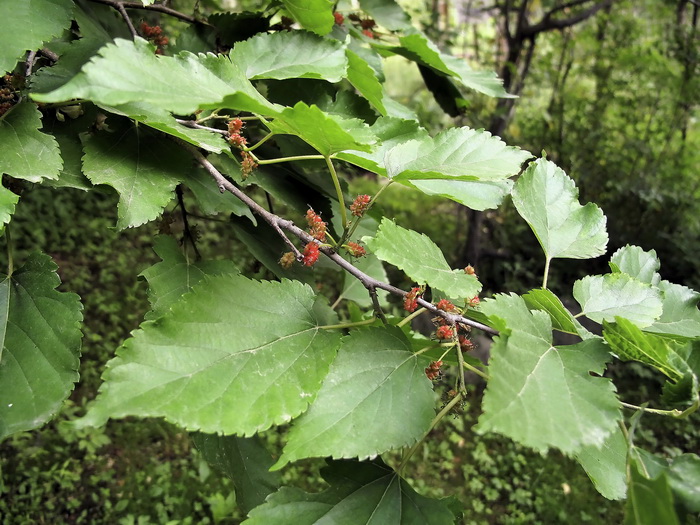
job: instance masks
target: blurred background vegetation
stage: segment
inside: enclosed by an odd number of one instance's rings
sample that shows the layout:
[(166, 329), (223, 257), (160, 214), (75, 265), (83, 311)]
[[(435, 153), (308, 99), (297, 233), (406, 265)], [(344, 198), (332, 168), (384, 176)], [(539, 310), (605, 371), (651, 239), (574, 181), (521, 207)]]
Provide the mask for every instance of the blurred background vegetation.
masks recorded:
[[(408, 0), (400, 2), (442, 48), (448, 49), (477, 68), (497, 70), (517, 100), (495, 100), (470, 93), (458, 94), (453, 86), (423, 78), (417, 67), (399, 58), (390, 59), (385, 69), (389, 94), (413, 109), (432, 133), (456, 124), (489, 129), (509, 143), (537, 153), (543, 151), (577, 181), (583, 202), (594, 201), (607, 213), (611, 251), (629, 243), (656, 250), (662, 259), (662, 277), (700, 290), (700, 221), (700, 133), (697, 126), (700, 99), (698, 3), (688, 0), (631, 0), (576, 2), (545, 0)], [(195, 450), (187, 433), (160, 420), (112, 420), (105, 428), (76, 431), (69, 424), (95, 395), (104, 366), (122, 340), (137, 326), (148, 308), (145, 284), (137, 275), (157, 260), (151, 249), (153, 235), (165, 231), (181, 233), (180, 215), (175, 202), (162, 222), (123, 232), (116, 231), (116, 195), (63, 189), (59, 192), (26, 184), (12, 225), (18, 260), (31, 251), (44, 250), (57, 261), (64, 289), (79, 293), (85, 307), (85, 331), (80, 383), (56, 420), (40, 430), (16, 435), (0, 444), (0, 516), (3, 524), (44, 523), (240, 523), (231, 482), (208, 467)], [(465, 507), (464, 523), (620, 523), (623, 504), (602, 499), (576, 463), (553, 453), (545, 458), (497, 436), (477, 436), (470, 430), (479, 412), (479, 390), (478, 386), (460, 417), (445, 420), (422, 449), (409, 476), (416, 489), (430, 496), (456, 495)], [(507, 202), (500, 210), (475, 215), (459, 205), (392, 186), (382, 195), (381, 212), (435, 239), (454, 267), (474, 263), (488, 295), (500, 291), (523, 292), (539, 284), (543, 261), (536, 239)], [(654, 452), (673, 456), (681, 442), (687, 450), (700, 450), (699, 416), (681, 422), (651, 415), (643, 418), (637, 439)], [(269, 277), (231, 232), (227, 223), (195, 220), (201, 252), (207, 257), (232, 257), (248, 274)], [(608, 371), (632, 404), (658, 398), (661, 380), (642, 366), (617, 366)], [(563, 260), (553, 265), (552, 289), (565, 296), (581, 272), (605, 271), (605, 260), (578, 264)], [(320, 490), (319, 462), (309, 460), (284, 471), (285, 480), (307, 489)], [(351, 193), (376, 191), (377, 180), (352, 172)], [(570, 2), (578, 6), (557, 11), (557, 18), (571, 21), (566, 27), (548, 27), (546, 13)], [(160, 20), (176, 47), (179, 26), (164, 18)], [(255, 8), (259, 2), (222, 2), (234, 10)], [(170, 2), (182, 11), (192, 10), (195, 1)], [(280, 431), (264, 436), (273, 447), (280, 443)], [(208, 0), (199, 6), (204, 9), (219, 2)], [(595, 7), (587, 16), (576, 21), (577, 15)]]

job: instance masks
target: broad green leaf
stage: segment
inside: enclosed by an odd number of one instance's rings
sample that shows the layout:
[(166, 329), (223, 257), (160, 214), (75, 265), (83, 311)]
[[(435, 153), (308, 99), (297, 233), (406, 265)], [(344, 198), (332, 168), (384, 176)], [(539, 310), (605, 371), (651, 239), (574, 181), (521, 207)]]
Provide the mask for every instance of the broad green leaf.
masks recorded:
[(644, 332), (632, 322), (620, 317), (615, 317), (615, 323), (603, 322), (603, 336), (613, 352), (622, 360), (635, 360), (654, 367), (675, 382), (680, 381), (686, 373), (691, 373), (687, 362), (679, 352), (685, 344), (660, 336)]
[(386, 115), (387, 111), (383, 103), (384, 93), (383, 87), (376, 75), (376, 73), (365, 60), (349, 49), (346, 51), (348, 62), (348, 69), (347, 73), (348, 81), (378, 110), (382, 115)]
[(73, 2), (69, 0), (23, 0), (18, 2), (4, 1), (0, 3), (0, 71), (5, 72), (13, 70), (17, 61), (21, 59), (26, 51), (40, 48), (46, 42), (57, 36), (70, 25), (73, 9)]
[(631, 458), (629, 467), (628, 494), (625, 509), (625, 525), (679, 525), (679, 521), (673, 506), (673, 496), (665, 473), (661, 473), (658, 477), (651, 479), (640, 470), (641, 466), (637, 459)]
[(5, 224), (9, 223), (15, 210), (15, 207), (19, 200), (19, 196), (0, 184), (0, 234), (2, 234), (4, 230)]
[(357, 119), (347, 119), (324, 112), (314, 105), (310, 106), (302, 102), (298, 102), (293, 108), (285, 108), (276, 119), (268, 124), (271, 131), (278, 134), (286, 134), (298, 136), (323, 155), (326, 156), (346, 150), (370, 151), (370, 145), (375, 142), (376, 138), (365, 123)]
[(40, 182), (44, 179), (57, 179), (63, 164), (61, 158), (57, 142), (53, 137), (39, 131), (42, 125), (41, 120), (41, 114), (36, 105), (26, 102), (20, 102), (0, 118), (0, 173), (5, 173), (13, 177), (35, 182)]
[(606, 219), (601, 210), (591, 202), (582, 207), (578, 200), (578, 191), (573, 180), (552, 162), (544, 159), (539, 159), (530, 165), (516, 183), (512, 193), (513, 202), (518, 212), (529, 224), (541, 245), (548, 261), (554, 258), (567, 258), (582, 259), (596, 257), (605, 253), (608, 237), (606, 229)]
[(38, 69), (29, 79), (32, 91), (45, 92), (57, 89), (69, 81), (80, 72), (81, 68), (89, 61), (106, 42), (102, 39), (89, 36), (85, 36), (77, 40), (70, 42), (59, 42), (53, 43), (49, 46), (52, 51), (59, 55), (59, 59), (55, 64)]
[(495, 431), (543, 453), (553, 446), (568, 454), (577, 452), (586, 446), (601, 446), (616, 427), (616, 422), (620, 417), (619, 405), (612, 382), (601, 376), (610, 357), (601, 339), (589, 339), (575, 345), (558, 347), (552, 346), (551, 320), (548, 314), (537, 310), (530, 312), (522, 298), (513, 294), (497, 296), (482, 303), (481, 309), (501, 332), (491, 349), (489, 372), (490, 379), (484, 395), (483, 410), (477, 428), (479, 432)]
[(625, 273), (638, 280), (648, 284), (657, 285), (660, 279), (658, 272), (660, 266), (660, 262), (654, 250), (646, 251), (637, 246), (626, 245), (622, 248), (618, 249), (612, 256), (609, 264), (613, 272), (620, 272)]
[(438, 72), (456, 79), (466, 87), (493, 97), (512, 98), (503, 88), (503, 81), (492, 71), (476, 71), (471, 69), (465, 60), (443, 53), (420, 31), (414, 29), (405, 32), (404, 36), (399, 37), (400, 46), (387, 45), (376, 41), (371, 42), (372, 46), (384, 51), (404, 56), (408, 59), (432, 68)]
[(286, 9), (299, 24), (304, 28), (322, 36), (328, 34), (331, 30), (334, 24), (334, 19), (333, 12), (334, 4), (332, 0), (282, 0), (282, 3)]
[[(379, 460), (371, 462), (334, 461), (320, 473), (331, 486), (322, 493), (307, 493), (297, 488), (283, 487), (277, 492), (269, 496), (264, 504), (250, 512), (249, 517), (242, 525), (312, 525), (316, 524), (355, 525), (453, 525), (456, 517), (444, 502), (420, 496), (392, 469)], [(375, 421), (376, 425), (381, 426), (382, 421)]]
[(224, 152), (231, 156), (231, 148), (221, 134), (216, 133), (201, 129), (194, 129), (177, 122), (175, 118), (167, 111), (149, 103), (132, 102), (118, 106), (103, 106), (103, 109), (115, 114), (128, 117), (165, 133), (183, 140), (204, 150), (215, 153), (220, 153)]
[(211, 215), (224, 212), (247, 218), (255, 224), (256, 220), (251, 211), (242, 201), (228, 191), (221, 193), (217, 185), (208, 173), (201, 169), (196, 169), (189, 172), (183, 181), (192, 192), (196, 198), (199, 210), (204, 214)]
[(301, 78), (322, 79), (331, 82), (338, 82), (345, 77), (348, 64), (343, 44), (335, 40), (320, 37), (314, 34), (300, 31), (285, 31), (269, 34), (260, 34), (243, 42), (237, 43), (230, 55), (231, 59), (243, 72), (249, 80)]
[(583, 314), (598, 323), (605, 321), (613, 321), (616, 316), (623, 317), (631, 321), (637, 326), (642, 327), (651, 325), (662, 313), (662, 301), (660, 291), (650, 285), (637, 280), (624, 273), (616, 273), (603, 275), (587, 276), (575, 282), (573, 289), (573, 296), (581, 306)]
[(501, 180), (518, 173), (522, 164), (531, 154), (518, 148), (507, 146), (500, 138), (493, 136), (487, 131), (462, 127), (448, 129), (440, 133), (432, 139), (427, 138), (419, 142), (407, 142), (394, 147), (385, 154), (385, 163), (388, 176), (394, 180), (411, 182), (422, 179), (465, 180)]
[(695, 513), (700, 513), (700, 457), (695, 454), (683, 454), (674, 458), (668, 471), (668, 480), (676, 502), (680, 503), (688, 512)]
[(113, 187), (119, 194), (117, 227), (121, 229), (138, 226), (156, 218), (172, 198), (175, 187), (192, 169), (192, 159), (182, 150), (173, 147), (171, 142), (144, 127), (117, 124), (113, 132), (103, 131), (94, 135), (84, 144), (83, 171), (93, 184), (106, 184)]
[(0, 440), (13, 433), (37, 428), (54, 416), (77, 382), (81, 339), (82, 308), (78, 295), (55, 291), (60, 282), (55, 265), (49, 256), (42, 254), (32, 254), (23, 266), (4, 278), (0, 284)]
[(174, 57), (155, 55), (153, 46), (141, 38), (137, 38), (133, 41), (118, 39), (102, 48), (97, 57), (92, 60), (69, 82), (57, 89), (48, 93), (33, 93), (31, 97), (40, 102), (60, 102), (76, 98), (88, 99), (96, 103), (114, 107), (133, 102), (153, 105), (165, 110), (185, 115), (201, 109), (222, 107), (274, 115), (280, 108), (268, 102), (255, 89), (235, 63), (225, 56), (212, 54), (200, 55), (184, 52)]
[(444, 197), (460, 203), (472, 209), (482, 211), (488, 209), (495, 209), (501, 204), (506, 195), (510, 193), (513, 183), (510, 179), (482, 181), (446, 180), (432, 179), (420, 179), (408, 181), (403, 183), (417, 189), (428, 195), (435, 195)]
[(235, 489), (237, 506), (246, 514), (251, 510), (264, 502), (267, 496), (278, 489), (281, 481), (279, 474), (268, 470), (274, 462), (270, 454), (261, 441), (259, 436), (244, 438), (236, 436), (222, 436), (198, 432), (191, 435), (197, 448), (207, 462), (222, 472), (233, 481)]
[(384, 159), (386, 152), (396, 145), (415, 140), (429, 140), (429, 134), (417, 121), (407, 120), (391, 117), (379, 117), (370, 128), (378, 139), (378, 143), (369, 151), (345, 151), (337, 155), (338, 158), (354, 164), (373, 172), (386, 176), (387, 172), (384, 166)]
[(239, 271), (231, 260), (190, 261), (181, 251), (176, 240), (171, 237), (162, 235), (155, 238), (153, 249), (162, 261), (144, 270), (140, 275), (147, 280), (149, 287), (149, 300), (151, 304), (151, 311), (146, 314), (145, 319), (153, 319), (161, 316), (168, 311), (175, 302), (207, 276), (220, 275), (237, 275)]
[(276, 469), (301, 458), (330, 456), (336, 459), (357, 457), (361, 459), (413, 444), (426, 432), (435, 415), (432, 385), (425, 375), (424, 368), (412, 351), (410, 343), (398, 328), (371, 328), (355, 331), (345, 338), (320, 391), (308, 411), (295, 421), (280, 459), (275, 465)]
[(700, 299), (699, 293), (687, 287), (662, 280), (657, 286), (663, 295), (663, 309), (660, 317), (650, 326), (646, 327), (645, 331), (673, 336), (678, 336), (686, 338), (695, 338), (700, 337), (700, 313), (697, 306)]
[(145, 322), (117, 352), (117, 356), (109, 362), (99, 394), (86, 416), (78, 421), (79, 426), (101, 425), (108, 419), (133, 415), (141, 417), (163, 417), (189, 430), (248, 436), (274, 425), (288, 422), (305, 410), (318, 391), (338, 348), (340, 337), (336, 332), (323, 330), (319, 325), (334, 321), (331, 315), (315, 304), (315, 294), (311, 288), (298, 282), (289, 281), (275, 282), (250, 280), (242, 276), (221, 275), (207, 278), (180, 299), (160, 319)]
[(360, 8), (365, 12), (380, 25), (392, 31), (403, 29), (411, 27), (411, 22), (410, 18), (404, 10), (393, 0), (360, 0)]
[(575, 458), (584, 469), (600, 494), (608, 499), (615, 500), (625, 499), (627, 489), (626, 474), (628, 442), (618, 427), (613, 433), (609, 435), (601, 446), (587, 446), (574, 454)]
[(428, 236), (398, 226), (391, 220), (384, 218), (375, 237), (366, 237), (362, 239), (371, 251), (381, 260), (389, 263), (403, 270), (411, 279), (420, 284), (426, 283), (432, 287), (442, 291), (450, 297), (469, 299), (477, 295), (481, 289), (481, 285), (474, 275), (467, 274), (462, 270), (451, 270), (438, 246)]
[(587, 339), (594, 336), (588, 330), (584, 328), (564, 306), (557, 296), (547, 289), (536, 289), (529, 292), (523, 296), (528, 308), (546, 311), (549, 315), (554, 329), (568, 333), (578, 335), (584, 339)]

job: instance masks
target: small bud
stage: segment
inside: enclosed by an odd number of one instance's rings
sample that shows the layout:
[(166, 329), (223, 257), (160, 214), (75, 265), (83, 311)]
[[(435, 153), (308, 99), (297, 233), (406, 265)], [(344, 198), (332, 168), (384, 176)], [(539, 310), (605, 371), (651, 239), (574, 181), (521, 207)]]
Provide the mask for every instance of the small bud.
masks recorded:
[(292, 266), (296, 259), (294, 253), (292, 252), (287, 252), (282, 255), (282, 256), (279, 261), (280, 266), (285, 269), (289, 269)]
[(464, 268), (464, 272), (469, 275), (472, 275), (476, 276), (475, 268), (470, 265), (469, 265)]
[(404, 309), (409, 312), (414, 312), (417, 308), (418, 304), (417, 302), (417, 298), (420, 294), (420, 287), (413, 287), (406, 295), (404, 299)]
[(436, 335), (438, 339), (442, 340), (446, 340), (454, 338), (454, 331), (452, 327), (448, 325), (444, 325), (438, 327), (436, 331)]

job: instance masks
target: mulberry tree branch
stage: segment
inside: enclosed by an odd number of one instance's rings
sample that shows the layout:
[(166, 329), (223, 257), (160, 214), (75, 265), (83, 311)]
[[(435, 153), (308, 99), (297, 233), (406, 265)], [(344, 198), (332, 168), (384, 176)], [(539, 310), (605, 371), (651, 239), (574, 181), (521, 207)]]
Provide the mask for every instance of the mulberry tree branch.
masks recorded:
[[(216, 182), (221, 192), (228, 191), (241, 200), (251, 211), (259, 216), (269, 224), (281, 237), (294, 253), (298, 260), (303, 259), (298, 250), (287, 236), (285, 231), (291, 233), (305, 243), (318, 242), (315, 238), (292, 222), (266, 210), (227, 179), (205, 156), (192, 146), (178, 141), (187, 149)], [(330, 247), (320, 245), (319, 250), (333, 262), (359, 280), (371, 295), (379, 288), (397, 296), (405, 297), (407, 293), (401, 289), (367, 275), (337, 253)], [(498, 335), (497, 331), (490, 327), (462, 316), (443, 311), (424, 299), (418, 297), (417, 302), (433, 314), (442, 317), (450, 324), (464, 324), (491, 334)]]

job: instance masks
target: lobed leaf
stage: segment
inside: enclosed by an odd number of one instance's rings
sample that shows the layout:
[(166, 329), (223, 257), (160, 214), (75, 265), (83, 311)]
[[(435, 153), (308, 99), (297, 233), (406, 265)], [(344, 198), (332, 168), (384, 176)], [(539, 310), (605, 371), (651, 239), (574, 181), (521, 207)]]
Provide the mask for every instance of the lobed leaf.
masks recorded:
[(615, 252), (612, 256), (609, 265), (614, 273), (624, 273), (638, 280), (655, 286), (658, 285), (660, 278), (658, 271), (660, 267), (660, 262), (654, 250), (646, 251), (637, 246), (626, 245)]
[(83, 419), (77, 421), (78, 426), (101, 425), (108, 419), (133, 415), (141, 417), (163, 417), (189, 430), (248, 436), (277, 424), (286, 423), (304, 411), (317, 393), (339, 346), (339, 334), (321, 329), (320, 325), (333, 320), (333, 316), (316, 304), (313, 289), (301, 283), (289, 281), (275, 282), (250, 280), (242, 276), (220, 275), (206, 278), (180, 299), (160, 319), (145, 322), (117, 352), (117, 356), (109, 362), (99, 394)]
[(244, 525), (286, 525), (293, 523), (300, 525), (309, 525), (321, 523), (331, 523), (341, 525), (352, 525), (360, 523), (371, 525), (395, 524), (400, 525), (452, 525), (455, 520), (454, 514), (444, 502), (424, 497), (415, 492), (408, 483), (380, 460), (371, 462), (335, 461), (322, 471), (322, 475), (331, 485), (326, 491), (319, 493), (307, 493), (295, 488), (284, 487), (267, 498), (265, 504), (251, 511)]
[(9, 223), (15, 210), (15, 207), (19, 200), (19, 196), (0, 184), (0, 234), (3, 233), (5, 225)]
[(631, 321), (637, 326), (642, 327), (651, 325), (662, 313), (662, 302), (659, 290), (651, 286), (622, 273), (602, 275), (587, 276), (575, 282), (573, 289), (573, 296), (581, 306), (583, 314), (596, 322), (613, 321), (616, 316), (623, 317)]
[(512, 193), (513, 202), (518, 212), (529, 224), (541, 245), (548, 261), (554, 258), (567, 258), (582, 259), (596, 257), (605, 253), (608, 237), (606, 230), (606, 219), (601, 210), (591, 202), (582, 207), (578, 201), (578, 191), (573, 180), (552, 162), (542, 159), (531, 163), (516, 183)]
[(294, 423), (281, 457), (275, 465), (275, 470), (301, 458), (330, 456), (334, 458), (373, 457), (381, 453), (413, 444), (426, 432), (435, 414), (432, 386), (411, 347), (410, 343), (397, 327), (359, 329), (344, 338), (337, 356), (315, 400), (307, 412)]
[(554, 329), (567, 333), (578, 335), (584, 339), (594, 337), (564, 306), (557, 296), (547, 289), (536, 289), (529, 292), (523, 296), (528, 308), (546, 311), (549, 315)]
[(243, 42), (237, 43), (230, 54), (231, 61), (237, 65), (248, 79), (281, 79), (298, 78), (321, 79), (337, 83), (345, 77), (348, 65), (344, 46), (338, 41), (320, 37), (314, 34), (301, 31), (283, 31), (283, 32), (259, 34)]
[(172, 198), (175, 187), (187, 174), (191, 169), (192, 159), (182, 150), (172, 148), (172, 143), (147, 129), (134, 126), (117, 124), (112, 132), (103, 131), (93, 136), (84, 144), (83, 170), (88, 179), (95, 184), (106, 184), (113, 187), (119, 194), (117, 227), (121, 229), (138, 226), (156, 218)]
[(437, 245), (427, 236), (401, 227), (384, 217), (376, 236), (372, 237), (363, 237), (363, 241), (378, 258), (403, 270), (411, 279), (420, 284), (425, 284), (442, 291), (450, 297), (469, 299), (477, 295), (481, 289), (481, 284), (474, 275), (467, 274), (462, 270), (452, 270)]
[(672, 337), (689, 338), (695, 338), (700, 337), (700, 313), (697, 306), (700, 299), (699, 293), (687, 287), (661, 280), (658, 284), (658, 289), (662, 294), (662, 314), (649, 326), (645, 327), (645, 331), (660, 334), (664, 334)]
[(77, 382), (81, 340), (82, 305), (77, 295), (56, 290), (60, 282), (55, 265), (49, 256), (42, 254), (34, 254), (29, 256), (25, 264), (0, 282), (0, 440), (13, 433), (37, 428), (54, 416)]
[(553, 446), (568, 454), (575, 453), (587, 446), (601, 446), (615, 428), (620, 414), (614, 386), (610, 380), (600, 377), (610, 357), (601, 339), (589, 339), (575, 345), (559, 347), (552, 346), (551, 320), (548, 314), (537, 310), (530, 312), (522, 298), (513, 294), (497, 296), (482, 303), (482, 310), (500, 331), (491, 350), (489, 369), (490, 378), (483, 398), (483, 411), (477, 427), (478, 432), (495, 431), (543, 453)]
[(74, 6), (72, 0), (23, 0), (19, 2), (3, 1), (0, 6), (0, 71), (5, 72), (12, 71), (18, 60), (22, 59), (26, 51), (38, 49), (46, 42), (59, 35), (70, 25)]
[(13, 177), (35, 182), (40, 182), (44, 179), (57, 179), (63, 165), (58, 145), (56, 141), (52, 136), (38, 131), (42, 127), (41, 114), (36, 105), (28, 102), (19, 102), (0, 118), (0, 143), (3, 149), (3, 153), (0, 157), (0, 173), (5, 173)]

